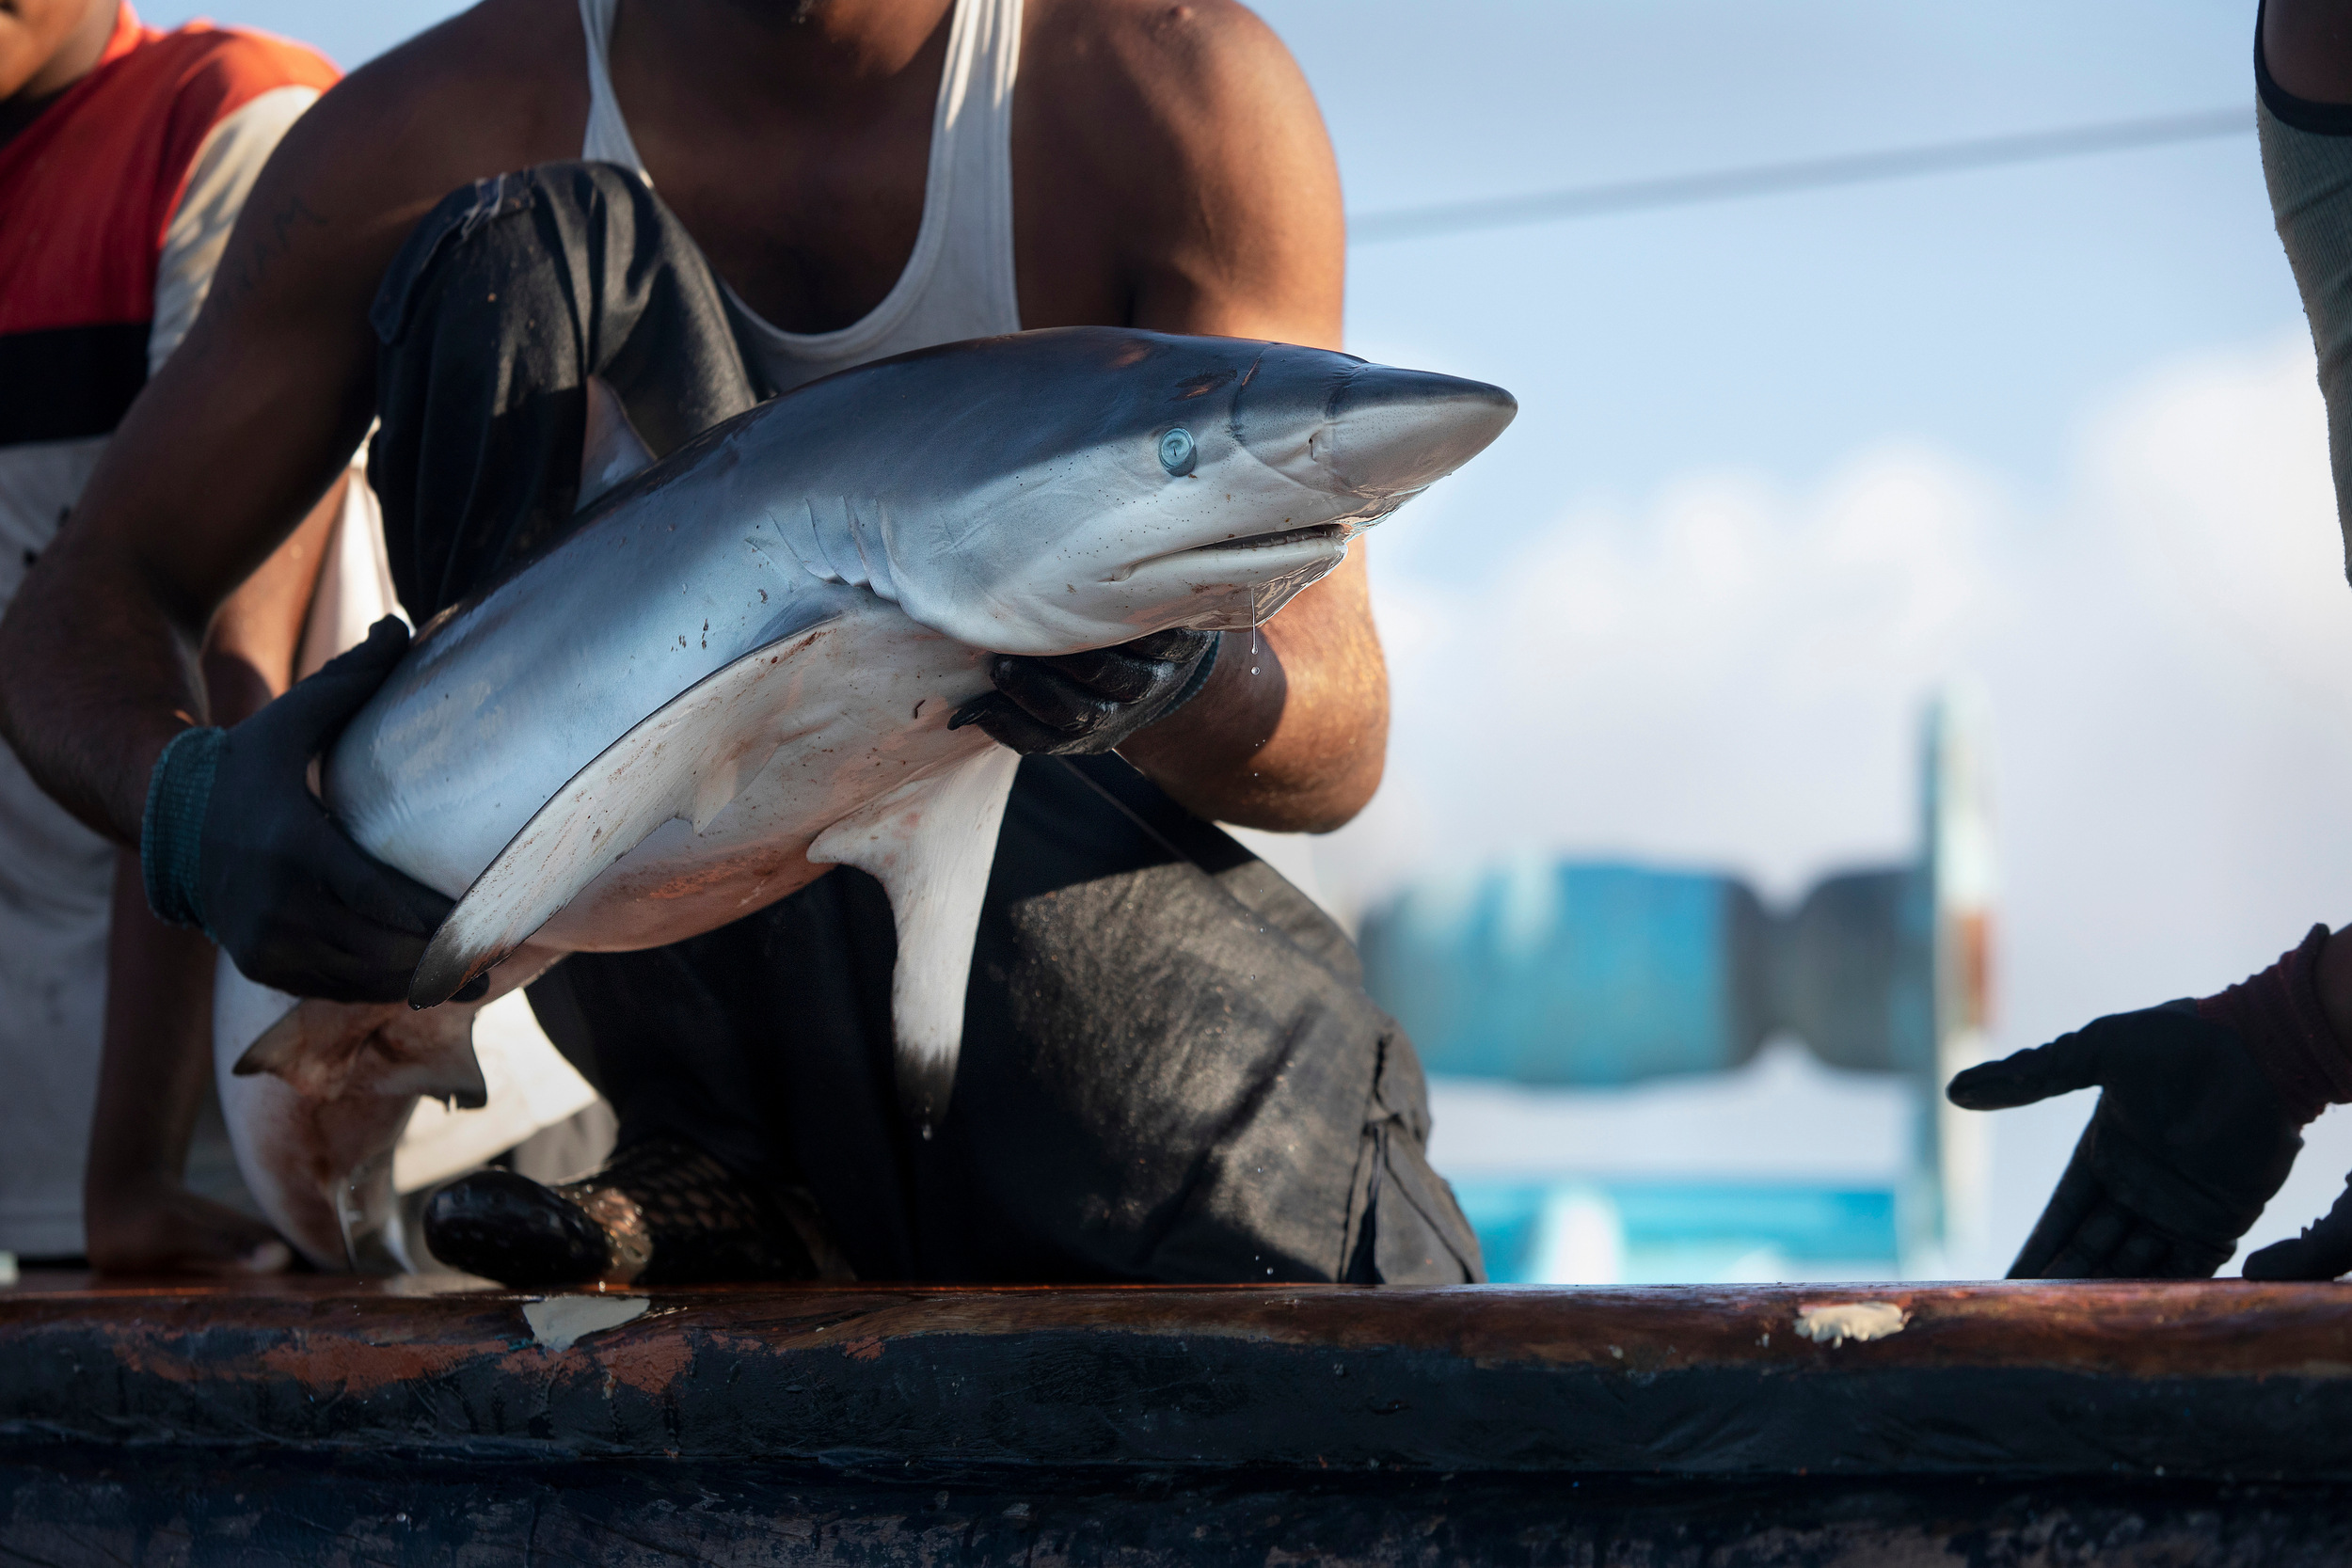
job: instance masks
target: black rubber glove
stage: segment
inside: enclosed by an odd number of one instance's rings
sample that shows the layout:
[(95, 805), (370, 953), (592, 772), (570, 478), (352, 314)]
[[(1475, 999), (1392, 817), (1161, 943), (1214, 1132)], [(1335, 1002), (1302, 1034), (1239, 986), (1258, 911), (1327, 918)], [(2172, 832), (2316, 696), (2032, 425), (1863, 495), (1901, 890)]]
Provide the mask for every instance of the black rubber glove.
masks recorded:
[(2236, 1030), (2201, 1015), (2196, 1003), (2184, 1000), (2152, 1009), (2106, 1017), (2049, 1043), (1957, 1074), (1947, 1091), (1954, 1103), (1972, 1110), (2008, 1109), (2093, 1085), (2103, 1089), (2096, 1108), (2048, 1205), (2010, 1271), (2010, 1278), (2191, 1278), (2211, 1276), (2282, 1183), (2301, 1145), (2301, 1120)]
[(151, 907), (167, 924), (200, 926), (249, 979), (294, 994), (346, 1002), (390, 1002), (406, 997), (409, 976), (452, 900), (373, 859), (355, 845), (308, 785), (308, 768), (379, 686), (408, 645), (407, 629), (389, 616), (373, 626), (367, 639), (233, 728), (190, 730), (174, 738), (155, 766), (141, 839), (142, 867)]
[(1160, 632), (1104, 649), (1048, 658), (992, 655), (990, 673), (998, 689), (965, 703), (950, 720), (950, 729), (975, 722), (1001, 744), (1025, 754), (1098, 754), (1113, 751), (1143, 728), (1172, 714), (1200, 691), (1213, 670), (1220, 633), (1179, 629)]

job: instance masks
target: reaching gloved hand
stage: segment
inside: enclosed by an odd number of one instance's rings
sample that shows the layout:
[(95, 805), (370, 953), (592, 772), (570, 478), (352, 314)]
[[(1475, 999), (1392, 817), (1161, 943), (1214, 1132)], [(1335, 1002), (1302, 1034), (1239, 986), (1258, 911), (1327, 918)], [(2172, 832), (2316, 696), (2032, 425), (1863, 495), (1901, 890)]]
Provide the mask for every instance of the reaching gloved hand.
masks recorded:
[(308, 784), (309, 766), (378, 687), (407, 647), (407, 631), (396, 617), (376, 622), (368, 638), (234, 727), (185, 730), (167, 746), (153, 771), (141, 834), (141, 868), (151, 909), (167, 925), (201, 927), (248, 978), (288, 992), (342, 1002), (387, 1002), (405, 998), (409, 976), (452, 900), (370, 857), (354, 844)]
[(1115, 750), (1140, 730), (1172, 714), (1200, 691), (1215, 666), (1219, 633), (1178, 629), (1159, 632), (1107, 648), (1051, 658), (992, 655), (989, 673), (998, 689), (963, 704), (950, 720), (950, 729), (975, 722), (998, 742), (1023, 754), (1099, 754)]
[(2283, 1181), (2302, 1143), (2298, 1131), (2329, 1103), (2352, 1100), (2352, 1056), (2336, 1038), (2317, 998), (2314, 971), (2328, 930), (2322, 925), (2272, 967), (2216, 996), (2106, 1017), (2050, 1043), (1960, 1072), (1947, 1090), (1954, 1103), (1972, 1110), (2007, 1109), (2095, 1085), (2102, 1096), (2052, 1198), (2010, 1271), (2010, 1278), (2206, 1277), (2222, 1264)]

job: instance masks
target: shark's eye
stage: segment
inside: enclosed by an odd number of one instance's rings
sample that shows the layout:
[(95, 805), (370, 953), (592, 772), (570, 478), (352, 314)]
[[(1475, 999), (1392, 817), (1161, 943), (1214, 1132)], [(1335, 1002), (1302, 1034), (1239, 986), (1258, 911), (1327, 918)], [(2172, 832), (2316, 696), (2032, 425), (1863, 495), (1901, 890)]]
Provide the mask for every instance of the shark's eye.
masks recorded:
[(1161, 467), (1172, 477), (1183, 477), (1193, 472), (1198, 450), (1193, 437), (1187, 429), (1178, 425), (1167, 431), (1158, 441), (1157, 453)]

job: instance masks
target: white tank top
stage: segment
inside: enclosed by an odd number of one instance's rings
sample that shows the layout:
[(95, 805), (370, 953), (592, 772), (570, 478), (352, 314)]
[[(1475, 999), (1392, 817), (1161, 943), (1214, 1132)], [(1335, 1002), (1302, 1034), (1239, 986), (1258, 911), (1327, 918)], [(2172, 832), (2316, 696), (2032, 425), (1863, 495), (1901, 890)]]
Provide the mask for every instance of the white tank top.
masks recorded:
[[(811, 334), (785, 332), (755, 314), (722, 278), (721, 284), (749, 352), (777, 392), (861, 363), (944, 342), (1020, 330), (1013, 257), (1010, 128), (1023, 0), (956, 0), (934, 119), (920, 230), (906, 267), (886, 297), (866, 317), (839, 330)], [(607, 50), (618, 0), (579, 0), (587, 51), (590, 106), (581, 156), (634, 168), (650, 181), (612, 88)]]

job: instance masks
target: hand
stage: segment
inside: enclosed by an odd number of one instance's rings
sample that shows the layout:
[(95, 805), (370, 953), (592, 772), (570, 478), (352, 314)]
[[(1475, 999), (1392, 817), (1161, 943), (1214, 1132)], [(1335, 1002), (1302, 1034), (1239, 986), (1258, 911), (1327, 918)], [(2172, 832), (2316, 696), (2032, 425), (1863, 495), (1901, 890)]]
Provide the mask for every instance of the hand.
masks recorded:
[(1139, 731), (1174, 712), (1198, 690), (1213, 663), (1220, 634), (1179, 629), (1159, 632), (1111, 647), (1051, 658), (993, 655), (989, 672), (998, 689), (965, 703), (950, 720), (950, 729), (975, 722), (998, 742), (1023, 754), (1098, 754), (1113, 751)]
[(2220, 1266), (2283, 1181), (2301, 1145), (2297, 1120), (2235, 1030), (2201, 1016), (2186, 1001), (2102, 1018), (2050, 1043), (1957, 1074), (1947, 1092), (1954, 1103), (1972, 1110), (2007, 1109), (2093, 1085), (2104, 1091), (2054, 1196), (2009, 1273), (2015, 1278), (2207, 1277)]
[[(360, 851), (308, 785), (308, 768), (376, 689), (407, 647), (407, 631), (395, 617), (377, 622), (367, 639), (232, 729), (183, 735), (157, 768), (141, 849), (151, 902), (162, 918), (183, 924), (191, 914), (248, 978), (290, 993), (348, 1003), (401, 1001), (432, 933), (453, 901)], [(212, 748), (209, 783), (198, 771), (206, 745)], [(193, 750), (186, 766), (176, 754), (183, 746)], [(185, 852), (193, 826), (197, 853)]]
[(87, 1195), (85, 1209), (86, 1245), (92, 1268), (106, 1273), (145, 1275), (177, 1273), (221, 1275), (282, 1273), (293, 1264), (293, 1252), (269, 1226), (158, 1177)]

